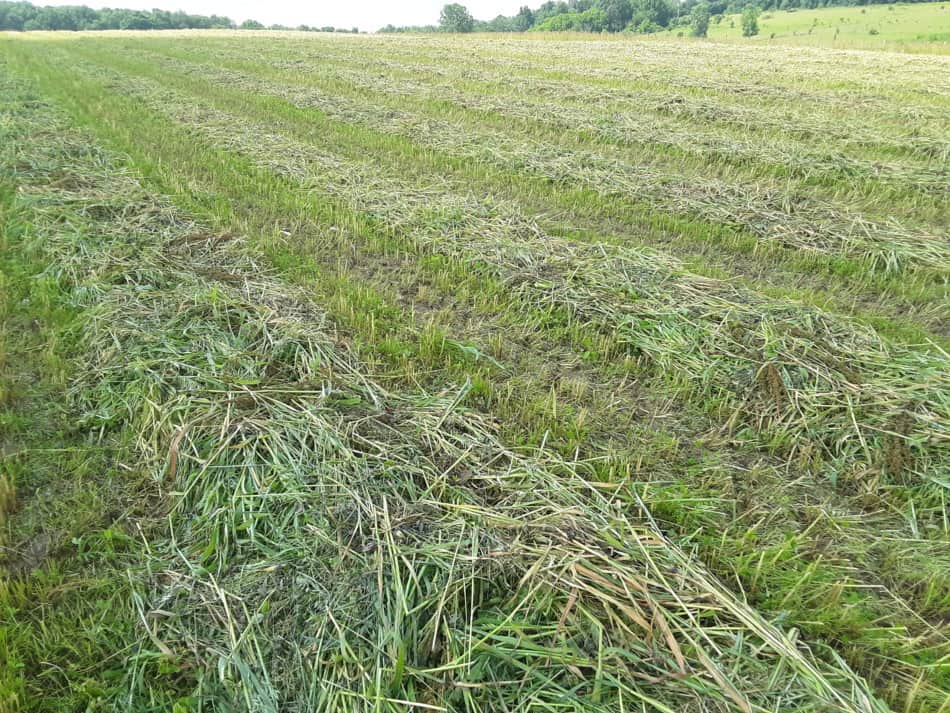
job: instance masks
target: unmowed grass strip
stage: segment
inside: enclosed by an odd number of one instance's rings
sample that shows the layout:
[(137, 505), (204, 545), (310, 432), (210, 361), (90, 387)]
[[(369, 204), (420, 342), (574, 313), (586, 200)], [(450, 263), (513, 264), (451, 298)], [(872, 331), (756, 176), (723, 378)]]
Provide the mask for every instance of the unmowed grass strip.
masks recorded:
[[(129, 579), (133, 609), (142, 623), (134, 653), (125, 655), (121, 691), (100, 701), (131, 710), (403, 710), (410, 708), (475, 711), (557, 705), (568, 710), (622, 710), (634, 705), (652, 711), (887, 710), (843, 664), (827, 666), (735, 598), (657, 531), (631, 491), (592, 479), (594, 463), (565, 461), (543, 451), (521, 455), (499, 442), (489, 421), (461, 407), (467, 386), (443, 394), (388, 390), (375, 383), (317, 307), (268, 275), (240, 238), (210, 231), (153, 194), (86, 141), (37, 111), (25, 153), (42, 173), (84, 180), (29, 184), (52, 276), (76, 287), (76, 348), (85, 365), (70, 379), (72, 400), (102, 432), (131, 429), (139, 462), (161, 483), (170, 502), (167, 535), (147, 533), (140, 576)], [(187, 693), (170, 701), (170, 689)]]
[[(202, 149), (200, 143), (169, 127), (155, 146), (166, 152), (177, 142), (182, 150), (170, 161), (178, 167), (191, 166), (194, 172), (191, 176), (164, 172), (165, 181), (183, 191), (186, 200), (199, 200), (194, 187), (205, 181), (224, 181), (215, 189), (232, 193), (234, 206), (247, 206), (251, 217), (260, 212), (263, 223), (270, 221), (303, 227), (304, 223), (298, 223), (297, 211), (312, 217), (325, 212), (327, 205), (308, 200), (298, 204), (285, 202), (286, 194), (281, 192), (280, 181), (258, 172), (252, 166), (232, 157), (225, 161), (213, 151)], [(847, 625), (842, 629), (841, 612), (833, 607), (820, 615), (823, 621), (818, 627), (819, 631), (835, 631), (834, 638), (841, 636), (841, 644), (849, 653), (849, 657), (858, 656), (875, 676), (891, 682), (880, 684), (891, 691), (889, 695), (913, 705), (910, 701), (932, 700), (933, 690), (930, 683), (916, 684), (917, 673), (907, 674), (889, 670), (896, 650), (901, 649), (901, 658), (915, 658), (920, 654), (932, 662), (931, 643), (924, 644), (928, 649), (921, 649), (921, 640), (909, 641), (907, 648), (896, 643), (906, 636), (898, 629), (876, 630), (867, 629), (864, 623), (876, 621), (880, 615), (862, 611), (868, 600), (860, 605), (856, 604), (849, 590), (852, 585), (844, 582), (843, 587), (849, 601), (848, 610), (853, 613), (862, 612), (857, 618), (849, 615)], [(828, 586), (841, 588), (841, 583), (835, 586), (836, 576), (818, 563), (808, 564), (797, 551), (800, 542), (796, 538), (792, 547), (780, 547), (771, 554), (761, 553), (762, 557), (750, 552), (743, 556), (743, 566), (751, 575), (755, 588), (765, 592), (783, 607), (796, 606), (797, 592), (810, 591), (821, 582), (821, 592)], [(138, 116), (138, 120), (126, 126), (128, 133), (121, 134), (125, 146), (136, 152), (145, 151), (140, 142), (147, 141), (150, 130), (159, 128), (134, 100), (120, 99), (112, 95), (97, 93), (93, 85), (86, 85), (79, 96), (99, 113), (108, 110), (108, 115), (117, 115), (114, 110), (121, 106), (128, 116)], [(378, 334), (385, 328), (381, 320), (377, 325), (372, 322), (372, 314), (390, 319), (395, 315), (380, 310), (377, 304), (366, 301), (362, 292), (355, 294), (351, 292), (339, 307), (352, 318), (361, 310), (368, 310), (371, 319), (356, 322), (372, 334)], [(326, 217), (347, 230), (355, 229), (360, 223), (345, 212), (331, 208)], [(666, 502), (667, 510), (680, 518), (691, 507), (685, 498), (683, 506), (675, 505), (675, 500)], [(728, 557), (733, 554), (732, 543), (724, 538), (723, 543), (713, 542), (707, 544), (714, 552), (717, 546)], [(278, 261), (287, 267), (300, 265), (300, 256), (278, 256)], [(208, 201), (205, 206), (222, 212), (224, 204), (220, 197)], [(806, 607), (799, 616), (807, 620), (808, 608), (819, 604), (809, 599), (801, 603)], [(790, 581), (783, 585), (774, 576), (781, 571), (788, 573)], [(257, 192), (267, 199), (265, 203), (255, 203), (252, 197)], [(847, 525), (843, 520), (836, 523), (829, 521), (828, 524), (837, 529)], [(101, 123), (90, 115), (91, 125), (101, 129)], [(144, 160), (145, 165), (154, 169), (153, 158)], [(794, 579), (793, 571), (800, 572), (805, 579)], [(768, 556), (768, 565), (763, 569), (763, 558)], [(324, 278), (313, 275), (313, 279), (324, 283)], [(906, 542), (907, 546), (917, 547), (918, 543)], [(916, 693), (917, 687), (921, 687), (926, 693)], [(268, 230), (266, 225), (256, 223), (261, 229)], [(932, 593), (939, 598), (940, 587)], [(833, 596), (825, 601), (841, 601)], [(881, 670), (881, 662), (891, 661)], [(784, 587), (787, 596), (781, 596)], [(398, 349), (408, 349), (408, 344)], [(935, 650), (939, 653), (939, 642)], [(855, 594), (862, 590), (854, 589)]]

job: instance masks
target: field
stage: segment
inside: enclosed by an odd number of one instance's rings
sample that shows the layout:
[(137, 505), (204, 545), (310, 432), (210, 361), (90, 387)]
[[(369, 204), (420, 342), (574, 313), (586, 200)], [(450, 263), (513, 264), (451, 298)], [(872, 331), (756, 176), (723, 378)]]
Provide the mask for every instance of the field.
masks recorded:
[(950, 712), (950, 299), (950, 56), (669, 40), (633, 41), (222, 33), (0, 36), (0, 552), (0, 711), (857, 711)]
[(890, 50), (950, 54), (950, 3), (923, 3), (919, 4), (888, 4), (848, 7), (833, 7), (810, 10), (780, 11), (766, 11), (759, 18), (760, 34), (752, 38), (742, 38), (741, 23), (739, 14), (725, 16), (722, 21), (711, 23), (709, 31), (709, 39), (772, 44), (811, 46), (842, 49)]

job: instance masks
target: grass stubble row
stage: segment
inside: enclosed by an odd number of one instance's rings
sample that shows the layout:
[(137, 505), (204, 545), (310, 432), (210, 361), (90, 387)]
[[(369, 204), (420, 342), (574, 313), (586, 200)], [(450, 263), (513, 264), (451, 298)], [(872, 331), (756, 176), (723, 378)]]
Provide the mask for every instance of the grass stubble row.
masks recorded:
[[(921, 542), (915, 543), (909, 540), (908, 540), (906, 544), (907, 547), (912, 548), (919, 544), (924, 544)], [(840, 532), (839, 532), (835, 534), (835, 537), (844, 537), (846, 533)], [(936, 674), (938, 677), (938, 681), (939, 679), (939, 667), (935, 669)], [(885, 635), (885, 630), (881, 630), (880, 633), (881, 635)], [(168, 97), (164, 97), (164, 100), (168, 101), (169, 97)], [(762, 564), (760, 561), (759, 565), (760, 569)], [(929, 644), (925, 645), (925, 646), (929, 647), (931, 645)], [(809, 527), (809, 531), (813, 530), (811, 529), (813, 528)], [(937, 651), (939, 651), (939, 645), (936, 650)], [(840, 529), (840, 523), (837, 527)], [(907, 685), (911, 686), (914, 684), (909, 684)], [(913, 550), (909, 550), (908, 553), (909, 553)], [(940, 637), (938, 635), (938, 641)], [(924, 645), (922, 642), (921, 643), (921, 645)], [(242, 122), (238, 122), (236, 123), (240, 123)], [(127, 86), (126, 89), (128, 89)], [(939, 533), (938, 536), (939, 538)]]
[[(749, 231), (764, 243), (793, 248), (827, 258), (842, 257), (860, 260), (872, 271), (886, 275), (923, 270), (929, 279), (944, 281), (949, 270), (946, 236), (925, 228), (903, 225), (899, 221), (871, 219), (836, 202), (791, 193), (783, 187), (764, 188), (761, 182), (734, 182), (701, 177), (693, 172), (677, 174), (667, 168), (613, 158), (600, 151), (563, 145), (506, 130), (461, 125), (450, 118), (438, 118), (398, 108), (398, 101), (385, 107), (378, 93), (350, 96), (322, 89), (290, 68), (283, 71), (281, 83), (247, 72), (150, 54), (147, 61), (177, 75), (192, 76), (254, 94), (279, 97), (303, 109), (316, 109), (333, 120), (411, 139), (416, 143), (454, 156), (512, 171), (523, 172), (559, 185), (582, 186), (624, 203), (632, 198), (661, 210), (700, 215), (703, 219)], [(948, 184), (945, 170), (934, 176), (940, 187)], [(250, 69), (246, 60), (241, 68)], [(540, 113), (550, 118), (549, 110)]]
[(829, 667), (741, 602), (655, 528), (648, 513), (613, 484), (591, 481), (591, 463), (562, 461), (548, 452), (515, 453), (498, 440), (491, 422), (463, 407), (464, 388), (441, 393), (389, 390), (376, 383), (320, 308), (270, 275), (240, 237), (212, 232), (149, 191), (115, 159), (66, 126), (45, 101), (22, 87), (4, 83), (3, 119), (21, 126), (17, 143), (4, 147), (3, 163), (20, 184), (16, 200), (32, 216), (30, 235), (50, 257), (46, 277), (64, 284), (81, 316), (74, 333), (79, 350), (67, 404), (86, 429), (107, 441), (115, 430), (137, 434), (127, 461), (151, 473), (166, 497), (167, 532), (141, 543), (142, 565), (127, 572), (141, 634), (126, 654), (128, 666), (115, 702), (125, 710), (196, 704), (251, 710), (516, 710), (539, 704), (575, 710), (885, 710), (843, 664)]

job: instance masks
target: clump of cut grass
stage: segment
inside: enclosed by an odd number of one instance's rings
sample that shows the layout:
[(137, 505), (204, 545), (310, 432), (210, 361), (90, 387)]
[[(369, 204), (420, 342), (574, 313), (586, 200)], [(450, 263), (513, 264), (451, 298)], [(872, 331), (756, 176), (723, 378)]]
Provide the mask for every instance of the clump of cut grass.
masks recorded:
[[(54, 278), (69, 285), (82, 318), (74, 329), (84, 368), (72, 382), (71, 401), (89, 430), (132, 429), (140, 462), (163, 485), (169, 504), (168, 537), (147, 536), (145, 561), (128, 574), (141, 637), (126, 659), (121, 705), (146, 710), (170, 690), (189, 691), (176, 705), (252, 710), (520, 709), (541, 704), (572, 710), (622, 710), (632, 705), (659, 710), (886, 710), (843, 663), (829, 664), (751, 610), (660, 533), (628, 482), (599, 482), (595, 462), (566, 462), (546, 452), (516, 453), (497, 440), (494, 424), (462, 407), (468, 386), (444, 394), (385, 390), (368, 375), (319, 308), (269, 276), (239, 238), (215, 235), (149, 192), (79, 134), (49, 130), (51, 116), (39, 113), (33, 135), (20, 149), (21, 199), (31, 210)], [(82, 185), (56, 186), (52, 174), (83, 176)]]

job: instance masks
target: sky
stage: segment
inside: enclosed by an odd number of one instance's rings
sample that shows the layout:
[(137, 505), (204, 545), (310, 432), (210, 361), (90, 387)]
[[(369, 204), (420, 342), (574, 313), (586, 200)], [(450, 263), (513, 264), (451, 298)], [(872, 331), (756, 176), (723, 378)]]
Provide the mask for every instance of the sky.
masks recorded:
[[(489, 20), (500, 14), (513, 15), (527, 0), (411, 0), (400, 2), (389, 0), (349, 0), (300, 2), (292, 0), (271, 0), (267, 2), (253, 2), (249, 0), (111, 0), (104, 2), (85, 0), (31, 0), (36, 5), (85, 5), (95, 8), (109, 7), (113, 8), (183, 10), (191, 14), (224, 15), (238, 22), (251, 18), (266, 24), (329, 26), (348, 28), (355, 26), (364, 31), (374, 31), (388, 24), (401, 25), (437, 24), (441, 7), (447, 2), (458, 1), (467, 7), (476, 19)], [(527, 4), (540, 5), (539, 1)]]

